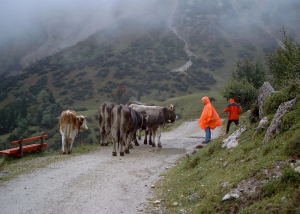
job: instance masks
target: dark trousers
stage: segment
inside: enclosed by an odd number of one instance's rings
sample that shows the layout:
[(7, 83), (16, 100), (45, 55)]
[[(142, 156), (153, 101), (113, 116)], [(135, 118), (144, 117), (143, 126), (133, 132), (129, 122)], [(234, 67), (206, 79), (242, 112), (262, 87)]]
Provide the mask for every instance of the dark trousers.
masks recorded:
[(239, 120), (228, 120), (226, 131), (226, 134), (228, 134), (231, 123), (233, 122), (237, 125), (239, 125)]

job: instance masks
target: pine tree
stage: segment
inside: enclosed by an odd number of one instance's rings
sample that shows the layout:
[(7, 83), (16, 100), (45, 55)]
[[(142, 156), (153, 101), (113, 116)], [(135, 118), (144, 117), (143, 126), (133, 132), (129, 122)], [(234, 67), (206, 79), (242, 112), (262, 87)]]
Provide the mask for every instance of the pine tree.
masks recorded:
[(282, 29), (282, 39), (281, 37), (282, 46), (277, 47), (276, 51), (268, 56), (267, 60), (269, 67), (270, 72), (273, 76), (275, 83), (279, 86), (284, 87), (290, 83), (294, 83), (299, 84), (300, 80), (300, 43), (296, 41), (293, 37), (288, 37), (284, 29)]
[(13, 105), (11, 104), (8, 111), (8, 117), (7, 124), (8, 128), (10, 131), (15, 130), (13, 129), (17, 127), (16, 119), (17, 121), (17, 116), (15, 112), (16, 112), (16, 111)]
[(42, 121), (43, 117), (43, 114), (41, 110), (38, 110), (37, 113), (36, 120), (38, 124)]
[(233, 78), (240, 80), (244, 78), (257, 89), (259, 89), (263, 84), (266, 78), (266, 72), (263, 64), (260, 59), (258, 59), (254, 62), (255, 61), (250, 60), (246, 57), (242, 60), (239, 59), (236, 63), (237, 67), (235, 71), (233, 73)]
[(20, 118), (26, 118), (28, 111), (27, 101), (26, 98), (23, 98), (21, 104), (19, 112), (20, 110)]
[(0, 135), (7, 133), (7, 114), (5, 110), (6, 109), (1, 109), (0, 112)]
[(52, 91), (50, 89), (49, 92), (49, 99), (48, 97), (49, 102), (54, 104), (55, 103), (55, 99)]

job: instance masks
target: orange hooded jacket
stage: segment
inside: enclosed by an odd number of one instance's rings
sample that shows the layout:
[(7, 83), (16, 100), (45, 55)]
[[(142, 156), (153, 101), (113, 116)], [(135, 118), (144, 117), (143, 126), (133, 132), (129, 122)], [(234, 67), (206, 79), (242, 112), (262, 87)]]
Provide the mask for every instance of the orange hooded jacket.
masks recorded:
[(241, 110), (239, 106), (235, 103), (234, 99), (231, 98), (230, 100), (230, 104), (227, 106), (228, 107), (224, 109), (223, 112), (229, 112), (228, 119), (229, 120), (239, 120), (239, 115), (241, 112)]
[(200, 128), (205, 130), (208, 127), (213, 130), (218, 126), (221, 126), (221, 120), (218, 114), (212, 105), (208, 97), (203, 97), (202, 100), (205, 105), (198, 123), (198, 125)]

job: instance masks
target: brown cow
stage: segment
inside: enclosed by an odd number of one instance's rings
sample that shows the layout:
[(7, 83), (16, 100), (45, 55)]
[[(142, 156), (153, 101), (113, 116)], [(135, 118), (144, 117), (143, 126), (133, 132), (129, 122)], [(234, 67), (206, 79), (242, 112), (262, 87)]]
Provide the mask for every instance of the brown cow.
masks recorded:
[[(152, 133), (150, 129), (148, 129), (148, 126), (145, 130), (144, 144), (148, 145), (147, 144), (147, 137), (149, 134), (149, 141), (148, 139), (149, 145), (152, 145), (152, 141), (151, 136), (152, 138)], [(126, 105), (130, 107), (132, 104), (133, 106), (136, 105), (152, 106), (156, 106), (156, 104), (150, 103), (143, 103), (136, 101), (131, 101), (126, 104)], [(138, 113), (142, 114), (146, 114), (145, 110), (141, 109), (136, 109)], [(136, 146), (139, 146), (139, 144), (136, 138), (136, 133), (133, 140)], [(138, 132), (138, 139), (141, 140), (141, 135), (142, 129), (139, 129)]]
[(129, 106), (138, 112), (143, 111), (145, 111), (148, 117), (147, 125), (150, 130), (151, 128), (152, 134), (152, 147), (155, 147), (155, 139), (157, 135), (158, 141), (158, 147), (162, 147), (160, 139), (161, 135), (161, 132), (164, 127), (166, 123), (175, 123), (175, 122), (177, 118), (175, 111), (175, 107), (171, 104), (165, 107), (153, 106), (148, 106), (133, 104)]
[(120, 143), (121, 145), (120, 152), (120, 156), (124, 156), (124, 149), (123, 147), (125, 143), (125, 153), (129, 154), (129, 145), (131, 142), (133, 138), (134, 133), (140, 128), (146, 128), (147, 124), (147, 117), (146, 115), (142, 115), (137, 112), (131, 108), (125, 105), (120, 104), (122, 105), (117, 105), (112, 109), (111, 116), (111, 131), (113, 142), (113, 150), (112, 155), (115, 156), (117, 155), (116, 147), (116, 143)]
[(59, 124), (59, 130), (62, 136), (62, 153), (64, 154), (66, 153), (64, 149), (66, 145), (69, 153), (67, 154), (71, 154), (74, 140), (76, 136), (76, 134), (88, 129), (88, 128), (86, 124), (86, 117), (81, 115), (80, 116), (76, 116), (76, 112), (71, 110), (67, 110), (62, 112), (60, 117)]

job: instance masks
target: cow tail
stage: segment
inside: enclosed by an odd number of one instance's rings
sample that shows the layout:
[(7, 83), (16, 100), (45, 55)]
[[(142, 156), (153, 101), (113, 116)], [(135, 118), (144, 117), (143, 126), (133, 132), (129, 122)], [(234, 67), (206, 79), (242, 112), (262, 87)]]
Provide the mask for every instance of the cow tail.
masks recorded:
[(105, 107), (104, 112), (105, 116), (105, 120), (107, 120), (103, 123), (107, 124), (111, 124), (111, 117), (108, 115), (111, 115), (111, 109), (109, 107)]
[(120, 138), (120, 133), (119, 129), (117, 133), (117, 137), (118, 147), (117, 147), (119, 150)]
[[(117, 116), (118, 114), (117, 121), (118, 119), (117, 123), (120, 124), (121, 124), (121, 113), (122, 107), (120, 104), (117, 109)], [(121, 141), (120, 136), (120, 127), (117, 132), (118, 146), (119, 149), (120, 139)]]
[(120, 137), (120, 130), (117, 131), (117, 137), (118, 147), (119, 149)]
[(98, 115), (99, 125), (102, 123), (102, 119), (104, 118), (101, 117), (100, 110), (102, 113), (106, 112), (105, 111), (106, 105), (104, 104), (101, 105), (101, 111), (99, 108), (100, 111), (99, 111)]

